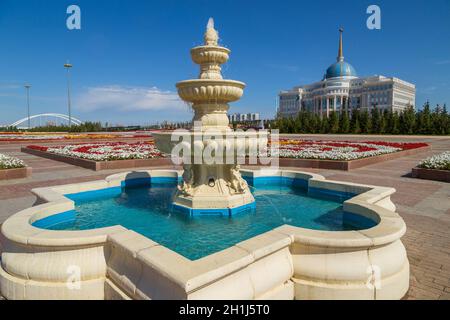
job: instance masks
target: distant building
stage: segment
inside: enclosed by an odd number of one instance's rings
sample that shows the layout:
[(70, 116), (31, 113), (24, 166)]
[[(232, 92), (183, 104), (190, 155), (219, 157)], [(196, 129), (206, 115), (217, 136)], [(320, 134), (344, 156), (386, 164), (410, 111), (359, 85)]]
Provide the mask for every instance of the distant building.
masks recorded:
[(243, 114), (237, 113), (236, 113), (228, 115), (230, 123), (236, 122), (255, 121), (259, 121), (260, 119), (260, 114), (258, 113), (247, 113)]
[(295, 87), (290, 90), (279, 92), (279, 105), (278, 112), (281, 117), (292, 117), (297, 115), (301, 110), (308, 111), (327, 116), (333, 111), (338, 113), (345, 111), (350, 114), (354, 110), (358, 109), (361, 111), (377, 108), (381, 111), (386, 110), (390, 110), (398, 112), (415, 105), (415, 85), (394, 77), (375, 76), (367, 77), (358, 77), (356, 71), (348, 62), (344, 61), (343, 50), (342, 29), (340, 29), (340, 37), (337, 61), (327, 69), (323, 79), (321, 81), (307, 85)]

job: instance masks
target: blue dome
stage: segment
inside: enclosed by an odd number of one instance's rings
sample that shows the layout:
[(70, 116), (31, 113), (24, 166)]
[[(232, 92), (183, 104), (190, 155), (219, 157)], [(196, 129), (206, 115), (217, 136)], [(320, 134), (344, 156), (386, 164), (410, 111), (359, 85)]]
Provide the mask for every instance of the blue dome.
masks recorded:
[(338, 61), (332, 65), (327, 69), (325, 78), (327, 79), (331, 78), (347, 76), (356, 77), (357, 75), (356, 71), (355, 70), (352, 65), (344, 61)]

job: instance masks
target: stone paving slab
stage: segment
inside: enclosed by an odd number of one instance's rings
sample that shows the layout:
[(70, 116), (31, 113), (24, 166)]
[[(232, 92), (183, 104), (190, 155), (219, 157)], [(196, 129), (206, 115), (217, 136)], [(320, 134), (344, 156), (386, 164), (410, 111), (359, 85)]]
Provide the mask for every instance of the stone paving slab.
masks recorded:
[(37, 199), (35, 196), (30, 194), (31, 195), (21, 197), (5, 199), (0, 199), (0, 224), (4, 222), (12, 214), (18, 212), (26, 208), (30, 207), (34, 205)]
[[(329, 179), (394, 187), (397, 191), (392, 198), (397, 207), (397, 211), (405, 220), (408, 229), (402, 240), (406, 248), (411, 267), (411, 278), (410, 289), (405, 299), (431, 299), (450, 300), (450, 184), (447, 183), (410, 178), (411, 169), (422, 159), (431, 155), (450, 150), (450, 137), (389, 136), (317, 135), (294, 135), (304, 139), (332, 140), (367, 141), (402, 141), (425, 142), (432, 144), (432, 150), (426, 152), (368, 166), (348, 172), (329, 170), (302, 168), (298, 170), (318, 173)], [(32, 205), (36, 199), (29, 191), (33, 188), (44, 186), (63, 184), (101, 179), (108, 175), (124, 170), (112, 170), (104, 171), (100, 174), (90, 170), (77, 167), (52, 160), (21, 153), (20, 148), (24, 143), (0, 145), (0, 153), (4, 153), (14, 155), (24, 160), (35, 168), (33, 176), (26, 179), (13, 180), (0, 182), (0, 223), (13, 214)]]

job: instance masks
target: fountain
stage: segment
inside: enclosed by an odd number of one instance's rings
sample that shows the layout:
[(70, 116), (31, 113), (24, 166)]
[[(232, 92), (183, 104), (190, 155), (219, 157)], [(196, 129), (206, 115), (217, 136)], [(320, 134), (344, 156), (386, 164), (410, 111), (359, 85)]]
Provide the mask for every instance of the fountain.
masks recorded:
[[(177, 82), (178, 93), (182, 100), (191, 104), (194, 111), (193, 123), (195, 130), (181, 135), (190, 156), (186, 157), (183, 166), (183, 180), (174, 199), (174, 205), (192, 214), (233, 214), (254, 205), (254, 199), (245, 181), (241, 176), (238, 161), (238, 150), (243, 150), (243, 156), (250, 154), (251, 145), (262, 145), (267, 144), (267, 138), (255, 132), (235, 132), (230, 129), (227, 114), (229, 107), (228, 103), (239, 100), (242, 95), (245, 84), (239, 81), (223, 79), (220, 66), (228, 61), (230, 50), (218, 44), (219, 36), (217, 31), (214, 27), (214, 21), (211, 17), (208, 22), (204, 38), (204, 45), (191, 48), (191, 56), (193, 61), (200, 66), (199, 78)], [(158, 149), (171, 155), (178, 140), (174, 141), (172, 133), (154, 133), (155, 138)], [(220, 149), (225, 150), (222, 156), (215, 155), (217, 161), (208, 164), (203, 158), (196, 156), (195, 151), (201, 153), (209, 149)], [(225, 159), (232, 153), (231, 162)]]
[[(9, 217), (0, 227), (0, 295), (10, 300), (33, 299), (185, 299), (401, 299), (409, 289), (409, 262), (401, 238), (407, 229), (390, 198), (396, 189), (338, 181), (331, 181), (318, 174), (287, 170), (240, 170), (241, 158), (256, 156), (254, 144), (267, 145), (266, 132), (238, 132), (228, 128), (228, 103), (238, 100), (243, 93), (245, 83), (222, 79), (220, 65), (228, 60), (230, 50), (218, 45), (218, 34), (210, 18), (205, 35), (205, 44), (191, 49), (192, 60), (201, 66), (199, 79), (182, 81), (177, 84), (180, 97), (191, 104), (195, 113), (193, 131), (155, 133), (157, 145), (161, 150), (174, 156), (181, 149), (184, 170), (181, 184), (177, 170), (139, 170), (117, 173), (102, 180), (32, 189), (37, 198), (36, 204)], [(173, 212), (179, 208), (192, 215), (213, 214), (218, 216), (199, 219)], [(256, 208), (232, 218), (226, 217), (249, 207)], [(214, 161), (209, 161), (208, 154), (214, 154)], [(242, 174), (252, 188), (252, 194)], [(222, 147), (227, 152), (219, 154)]]

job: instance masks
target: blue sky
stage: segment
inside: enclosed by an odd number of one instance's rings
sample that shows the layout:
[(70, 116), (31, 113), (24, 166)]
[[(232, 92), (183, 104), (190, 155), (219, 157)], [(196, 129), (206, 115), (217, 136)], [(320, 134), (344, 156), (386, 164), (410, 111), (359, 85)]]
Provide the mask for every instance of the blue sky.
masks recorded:
[[(177, 81), (198, 77), (198, 68), (190, 59), (189, 51), (192, 46), (200, 44), (208, 18), (213, 16), (223, 44), (232, 50), (230, 61), (223, 68), (224, 77), (247, 82), (247, 87), (243, 97), (239, 102), (231, 104), (230, 112), (259, 112), (265, 117), (272, 117), (275, 111), (277, 91), (320, 80), (325, 70), (337, 58), (338, 26), (344, 26), (344, 56), (361, 76), (379, 74), (397, 77), (416, 84), (418, 107), (428, 98), (432, 104), (450, 102), (450, 0), (420, 1), (364, 1), (360, 0), (320, 1), (271, 1), (253, 0), (217, 1), (195, 0), (174, 1), (114, 0), (0, 0), (0, 124), (6, 124), (26, 116), (26, 101), (23, 83), (32, 83), (31, 96), (32, 114), (47, 112), (66, 113), (67, 107), (65, 70), (62, 65), (69, 59), (74, 66), (72, 70), (73, 115), (83, 120), (104, 121), (114, 124), (146, 124), (167, 119), (188, 120), (191, 116), (187, 107), (177, 99), (175, 85)], [(66, 27), (66, 8), (72, 4), (80, 5), (82, 15), (81, 30), (69, 31)], [(381, 7), (381, 30), (368, 30), (366, 8), (373, 3)]]

